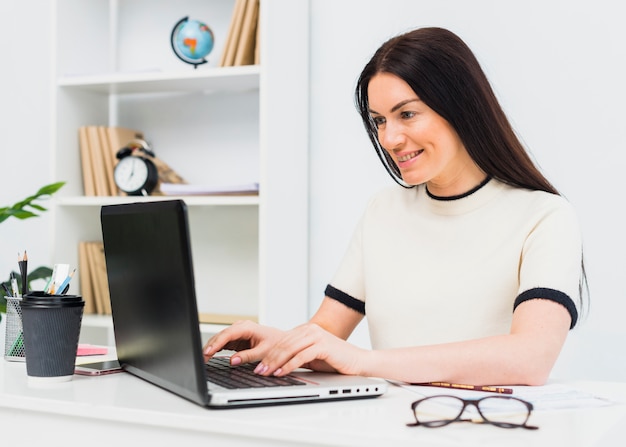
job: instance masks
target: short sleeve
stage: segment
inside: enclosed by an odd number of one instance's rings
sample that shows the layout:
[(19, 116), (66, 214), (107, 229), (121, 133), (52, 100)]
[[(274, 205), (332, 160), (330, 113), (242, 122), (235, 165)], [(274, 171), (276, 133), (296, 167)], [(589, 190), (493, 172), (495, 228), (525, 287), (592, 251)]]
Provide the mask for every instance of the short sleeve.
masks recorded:
[(362, 234), (364, 216), (362, 217), (354, 231), (346, 252), (343, 257), (337, 270), (331, 281), (330, 285), (334, 288), (355, 299), (361, 301), (365, 302), (365, 291), (364, 276)]
[(534, 289), (551, 289), (560, 292), (570, 298), (574, 304), (579, 302), (579, 286), (581, 277), (582, 253), (582, 240), (579, 224), (572, 206), (563, 198), (559, 196), (554, 196), (555, 202), (536, 224), (528, 236), (524, 245), (520, 267), (520, 295)]

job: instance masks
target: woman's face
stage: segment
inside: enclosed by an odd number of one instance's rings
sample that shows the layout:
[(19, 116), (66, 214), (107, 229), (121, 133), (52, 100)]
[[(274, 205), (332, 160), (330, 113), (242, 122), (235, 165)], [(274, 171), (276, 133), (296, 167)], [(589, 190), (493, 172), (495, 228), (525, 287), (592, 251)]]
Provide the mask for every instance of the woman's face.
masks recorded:
[(380, 144), (389, 154), (400, 170), (403, 179), (407, 184), (414, 185), (428, 183), (429, 189), (433, 194), (445, 196), (460, 194), (476, 186), (485, 175), (476, 176), (480, 171), (467, 152), (456, 132), (449, 123), (424, 103), (420, 99), (407, 83), (398, 77), (388, 73), (379, 73), (370, 80), (368, 87), (368, 95), (371, 115), (377, 127)]

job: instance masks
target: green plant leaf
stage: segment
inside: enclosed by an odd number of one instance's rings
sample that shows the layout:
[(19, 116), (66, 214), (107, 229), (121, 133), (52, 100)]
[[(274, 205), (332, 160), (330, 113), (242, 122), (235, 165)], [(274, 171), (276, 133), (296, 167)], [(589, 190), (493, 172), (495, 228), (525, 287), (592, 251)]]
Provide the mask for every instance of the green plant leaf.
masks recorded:
[(29, 196), (22, 200), (17, 202), (12, 207), (4, 207), (0, 208), (0, 223), (4, 221), (10, 217), (14, 217), (18, 219), (25, 219), (39, 216), (36, 212), (44, 212), (48, 209), (39, 204), (34, 202), (45, 197), (50, 196), (59, 190), (66, 182), (57, 182), (41, 187), (36, 194)]
[[(59, 190), (66, 183), (62, 181), (43, 186), (33, 195), (29, 196), (22, 200), (17, 202), (12, 206), (0, 207), (0, 224), (10, 217), (14, 217), (21, 220), (38, 216), (37, 212), (44, 212), (48, 210), (41, 205), (33, 202), (37, 200), (50, 196)], [(28, 274), (29, 289), (31, 289), (30, 283), (35, 280), (42, 279), (48, 279), (52, 274), (52, 270), (48, 267), (39, 267)], [(0, 313), (6, 312), (6, 301), (4, 298), (4, 290), (0, 294)], [(18, 283), (21, 284), (21, 275), (14, 273), (18, 279)], [(10, 286), (10, 280), (5, 283)]]
[(57, 182), (41, 187), (36, 194), (36, 196), (51, 195), (58, 191), (65, 183), (66, 182)]

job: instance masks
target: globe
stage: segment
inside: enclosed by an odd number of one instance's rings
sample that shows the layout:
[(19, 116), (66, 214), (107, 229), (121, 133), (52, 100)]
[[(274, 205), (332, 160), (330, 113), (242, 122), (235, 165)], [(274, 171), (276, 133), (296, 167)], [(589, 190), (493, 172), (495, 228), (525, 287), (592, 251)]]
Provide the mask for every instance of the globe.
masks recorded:
[(214, 45), (214, 35), (211, 29), (204, 23), (197, 20), (191, 20), (187, 17), (183, 17), (174, 27), (171, 36), (171, 42), (172, 48), (177, 57), (183, 61), (194, 66), (195, 69), (199, 65), (208, 62), (205, 58), (213, 49)]

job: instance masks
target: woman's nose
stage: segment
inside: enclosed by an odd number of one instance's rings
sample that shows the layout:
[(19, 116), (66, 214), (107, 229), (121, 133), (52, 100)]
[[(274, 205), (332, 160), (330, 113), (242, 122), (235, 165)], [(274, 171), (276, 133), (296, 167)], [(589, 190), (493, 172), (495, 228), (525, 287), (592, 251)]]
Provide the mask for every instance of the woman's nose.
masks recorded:
[(382, 147), (390, 151), (395, 149), (401, 146), (404, 141), (404, 134), (399, 126), (392, 124), (394, 123), (387, 122), (384, 129), (381, 131), (379, 131), (379, 141)]

